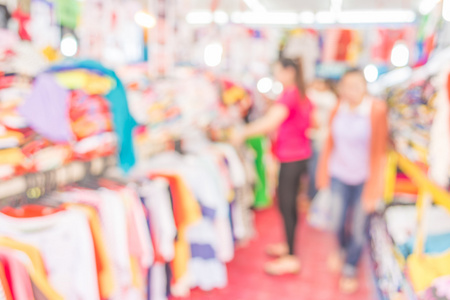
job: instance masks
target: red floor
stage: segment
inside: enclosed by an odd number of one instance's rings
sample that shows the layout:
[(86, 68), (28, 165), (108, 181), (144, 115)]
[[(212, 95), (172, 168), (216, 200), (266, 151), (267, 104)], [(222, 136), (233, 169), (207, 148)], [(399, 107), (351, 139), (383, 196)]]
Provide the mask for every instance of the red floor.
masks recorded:
[(338, 290), (338, 276), (331, 274), (327, 271), (326, 260), (334, 245), (332, 235), (318, 231), (308, 226), (306, 220), (302, 218), (298, 235), (298, 248), (303, 266), (301, 273), (297, 275), (277, 277), (267, 276), (262, 270), (263, 265), (269, 258), (263, 253), (267, 244), (280, 241), (282, 236), (280, 217), (275, 209), (256, 212), (256, 227), (258, 234), (250, 244), (236, 251), (235, 258), (228, 266), (229, 274), (229, 286), (222, 290), (215, 290), (211, 292), (193, 291), (189, 299), (196, 300), (295, 300), (301, 299), (308, 300), (374, 300), (372, 283), (368, 267), (368, 263), (365, 258), (360, 272), (361, 284), (360, 289), (357, 294), (350, 296), (341, 295)]

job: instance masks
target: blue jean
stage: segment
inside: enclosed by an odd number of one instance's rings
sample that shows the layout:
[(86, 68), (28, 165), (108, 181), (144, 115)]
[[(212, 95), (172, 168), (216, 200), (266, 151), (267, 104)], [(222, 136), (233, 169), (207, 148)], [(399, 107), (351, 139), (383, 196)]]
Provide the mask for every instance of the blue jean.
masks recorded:
[(309, 176), (308, 197), (310, 201), (312, 201), (318, 192), (316, 186), (316, 179), (315, 181), (316, 176), (316, 172), (319, 158), (320, 152), (316, 147), (313, 147), (313, 151), (312, 156), (309, 161), (309, 166), (308, 168)]
[(337, 237), (341, 251), (345, 259), (345, 265), (343, 271), (343, 275), (349, 277), (356, 277), (357, 266), (360, 260), (362, 252), (366, 239), (366, 232), (368, 216), (363, 208), (361, 199), (364, 183), (357, 185), (349, 185), (344, 183), (338, 179), (332, 177), (331, 184), (331, 191), (334, 201), (338, 201), (339, 205), (337, 205), (338, 212), (337, 233)]

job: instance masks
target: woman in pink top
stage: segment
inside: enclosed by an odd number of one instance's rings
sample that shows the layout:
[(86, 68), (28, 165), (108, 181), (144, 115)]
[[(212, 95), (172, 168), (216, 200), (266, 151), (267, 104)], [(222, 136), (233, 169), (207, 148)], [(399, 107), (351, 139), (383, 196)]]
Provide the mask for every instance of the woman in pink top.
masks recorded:
[(300, 262), (295, 255), (295, 234), (297, 223), (297, 195), (299, 190), (300, 178), (307, 173), (308, 160), (312, 154), (311, 144), (306, 132), (310, 128), (313, 106), (305, 94), (305, 86), (301, 62), (289, 59), (281, 58), (275, 66), (274, 73), (277, 80), (283, 84), (284, 91), (276, 103), (272, 106), (264, 117), (249, 124), (241, 130), (234, 132), (232, 140), (236, 145), (250, 137), (276, 132), (276, 139), (274, 147), (274, 151), (281, 164), (279, 176), (278, 197), (280, 210), (283, 218), (287, 243), (270, 245), (267, 250), (269, 254), (279, 258), (266, 264), (265, 271), (273, 275), (296, 273), (300, 270)]

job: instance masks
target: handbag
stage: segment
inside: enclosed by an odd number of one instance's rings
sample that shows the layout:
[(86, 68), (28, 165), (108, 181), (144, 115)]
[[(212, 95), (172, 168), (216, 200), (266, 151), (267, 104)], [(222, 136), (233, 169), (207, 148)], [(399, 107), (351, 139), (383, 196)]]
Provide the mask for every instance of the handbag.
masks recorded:
[(331, 230), (335, 229), (336, 219), (334, 206), (337, 204), (333, 201), (332, 192), (328, 189), (321, 189), (314, 198), (310, 207), (308, 215), (308, 221), (311, 226), (318, 229), (323, 230)]

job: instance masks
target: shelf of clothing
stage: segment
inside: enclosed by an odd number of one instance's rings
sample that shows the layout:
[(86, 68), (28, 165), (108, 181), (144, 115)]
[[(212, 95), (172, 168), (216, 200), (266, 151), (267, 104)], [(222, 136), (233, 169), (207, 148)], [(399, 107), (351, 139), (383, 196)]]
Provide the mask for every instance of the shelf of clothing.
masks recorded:
[[(394, 203), (395, 183), (398, 169), (410, 179), (413, 184), (417, 186), (418, 190), (417, 200), (415, 204), (417, 211), (417, 218), (418, 226), (413, 253), (406, 261), (401, 255), (393, 254), (402, 270), (409, 269), (408, 275), (404, 274), (404, 282), (403, 286), (412, 287), (422, 292), (427, 286), (425, 282), (432, 283), (434, 275), (432, 271), (429, 275), (425, 274), (430, 270), (430, 266), (441, 260), (442, 265), (446, 265), (449, 256), (444, 254), (437, 256), (430, 255), (425, 253), (425, 245), (427, 237), (425, 216), (433, 203), (444, 208), (450, 213), (450, 193), (431, 180), (428, 175), (424, 170), (404, 156), (397, 152), (393, 152), (389, 155), (386, 179), (386, 186), (385, 199), (388, 205)], [(444, 272), (440, 272), (440, 277), (450, 272), (444, 270)], [(405, 291), (409, 296), (415, 292), (411, 291)], [(417, 299), (411, 296), (407, 299)], [(391, 245), (394, 250), (395, 253), (395, 245)]]

